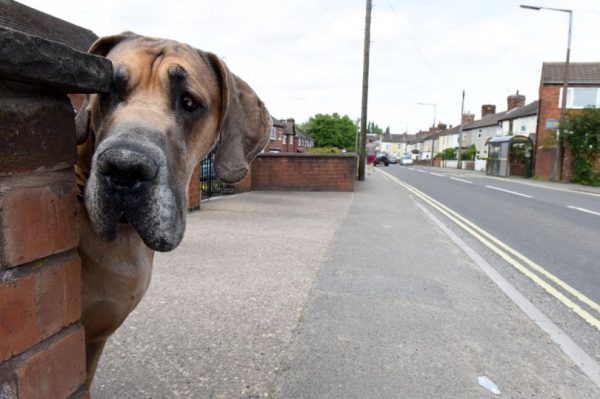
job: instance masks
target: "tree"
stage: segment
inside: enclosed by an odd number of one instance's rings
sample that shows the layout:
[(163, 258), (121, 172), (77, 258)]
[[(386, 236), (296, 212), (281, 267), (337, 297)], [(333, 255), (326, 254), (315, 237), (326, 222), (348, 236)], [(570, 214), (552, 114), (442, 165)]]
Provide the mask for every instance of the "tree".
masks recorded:
[(354, 122), (346, 115), (342, 117), (336, 113), (331, 115), (325, 114), (320, 114), (310, 117), (308, 121), (301, 125), (301, 129), (307, 133), (313, 138), (316, 147), (334, 147), (342, 149), (344, 148), (349, 151), (355, 151), (356, 134), (358, 130)]
[(573, 181), (588, 185), (600, 185), (600, 109), (591, 108), (587, 108), (580, 112), (566, 115), (565, 126), (565, 131), (564, 140), (571, 146), (572, 156)]
[(367, 126), (367, 130), (369, 134), (372, 134), (379, 135), (383, 133), (383, 131), (375, 122), (371, 121), (372, 122), (368, 122)]

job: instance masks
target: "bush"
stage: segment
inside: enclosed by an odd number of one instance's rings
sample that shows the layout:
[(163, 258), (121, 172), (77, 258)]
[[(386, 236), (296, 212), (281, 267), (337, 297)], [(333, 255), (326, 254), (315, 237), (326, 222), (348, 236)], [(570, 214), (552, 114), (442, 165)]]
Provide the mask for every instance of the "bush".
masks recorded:
[(462, 152), (461, 153), (461, 160), (474, 160), (474, 159), (476, 152), (476, 148), (474, 144), (472, 144), (468, 149)]
[(343, 151), (339, 149), (334, 147), (313, 147), (306, 150), (305, 153), (312, 154), (339, 154)]
[(573, 181), (588, 185), (600, 186), (600, 167), (597, 162), (600, 156), (600, 109), (590, 108), (586, 108), (580, 113), (567, 115), (565, 119), (564, 134), (564, 139), (571, 146), (572, 156)]
[(444, 151), (437, 154), (436, 157), (440, 158), (444, 160), (455, 160), (457, 156), (457, 152), (455, 148), (448, 148), (444, 150)]

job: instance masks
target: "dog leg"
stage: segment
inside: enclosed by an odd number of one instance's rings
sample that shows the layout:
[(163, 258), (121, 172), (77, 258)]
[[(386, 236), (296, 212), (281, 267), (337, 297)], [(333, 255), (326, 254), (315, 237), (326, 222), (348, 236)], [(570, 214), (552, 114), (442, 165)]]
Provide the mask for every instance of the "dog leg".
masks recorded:
[(101, 355), (106, 342), (106, 340), (102, 341), (86, 344), (86, 371), (87, 373), (85, 385), (86, 390), (89, 390)]

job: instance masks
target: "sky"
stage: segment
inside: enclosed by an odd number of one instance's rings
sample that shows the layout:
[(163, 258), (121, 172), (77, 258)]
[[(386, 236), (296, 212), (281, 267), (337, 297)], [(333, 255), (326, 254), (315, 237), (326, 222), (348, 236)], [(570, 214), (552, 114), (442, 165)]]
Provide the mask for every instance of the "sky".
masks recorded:
[[(368, 119), (396, 134), (428, 129), (434, 121), (454, 125), (460, 122), (461, 94), (465, 90), (465, 110), (480, 118), (482, 104), (495, 104), (498, 112), (506, 109), (506, 97), (517, 92), (526, 96), (526, 103), (537, 100), (542, 63), (546, 61), (564, 62), (567, 48), (568, 14), (563, 12), (525, 10), (519, 4), (573, 9), (571, 62), (600, 62), (600, 0), (373, 0), (368, 101)], [(266, 104), (271, 114), (278, 119), (294, 118), (300, 124), (317, 114), (337, 113), (358, 120), (361, 114), (364, 33), (366, 0), (213, 0), (105, 0), (101, 1), (69, 0), (20, 0), (24, 4), (91, 30), (100, 37), (129, 30), (143, 35), (173, 39), (219, 55), (234, 73), (246, 81)]]

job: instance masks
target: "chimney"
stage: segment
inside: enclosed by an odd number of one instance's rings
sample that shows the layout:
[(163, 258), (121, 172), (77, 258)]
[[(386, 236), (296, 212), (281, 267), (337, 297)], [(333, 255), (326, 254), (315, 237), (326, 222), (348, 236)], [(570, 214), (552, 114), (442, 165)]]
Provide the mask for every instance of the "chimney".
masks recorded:
[(462, 120), (461, 124), (465, 124), (472, 123), (475, 119), (475, 115), (470, 113), (466, 113), (462, 115)]
[(483, 104), (481, 110), (481, 117), (483, 118), (488, 115), (497, 113), (496, 112), (496, 106), (491, 104)]
[(507, 97), (507, 110), (509, 111), (517, 107), (523, 107), (525, 104), (525, 96), (519, 94), (518, 89), (515, 95), (511, 95)]
[(447, 129), (447, 125), (443, 123), (438, 123), (437, 129), (436, 130), (438, 131), (442, 131)]

